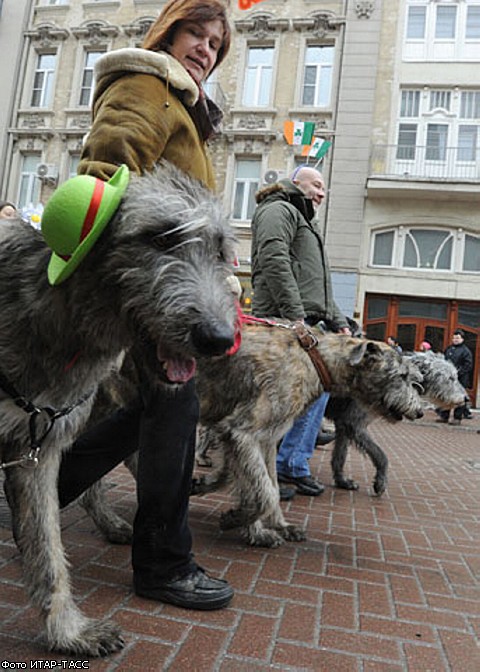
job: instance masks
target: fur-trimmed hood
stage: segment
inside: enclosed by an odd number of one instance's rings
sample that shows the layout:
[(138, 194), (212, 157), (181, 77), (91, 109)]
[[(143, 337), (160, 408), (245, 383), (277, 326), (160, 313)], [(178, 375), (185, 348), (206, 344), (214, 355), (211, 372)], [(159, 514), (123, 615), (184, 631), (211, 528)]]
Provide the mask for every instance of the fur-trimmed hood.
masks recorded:
[(106, 53), (97, 60), (94, 70), (97, 83), (95, 98), (103, 91), (102, 80), (111, 82), (115, 75), (123, 76), (127, 73), (146, 74), (158, 77), (183, 94), (183, 101), (187, 106), (192, 107), (197, 103), (200, 94), (199, 88), (193, 79), (177, 59), (165, 52), (155, 52), (140, 48), (123, 48)]
[(267, 186), (259, 190), (255, 196), (257, 204), (269, 203), (278, 200), (283, 200), (289, 202), (300, 211), (300, 212), (309, 222), (313, 220), (315, 213), (311, 199), (307, 198), (301, 190), (289, 179), (285, 179)]

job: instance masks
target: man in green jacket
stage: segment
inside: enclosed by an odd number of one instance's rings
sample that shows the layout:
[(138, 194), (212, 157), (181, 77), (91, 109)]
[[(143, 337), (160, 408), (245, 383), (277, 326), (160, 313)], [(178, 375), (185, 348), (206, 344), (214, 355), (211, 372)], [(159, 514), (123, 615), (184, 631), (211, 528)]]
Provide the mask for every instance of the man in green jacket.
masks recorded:
[[(348, 323), (333, 299), (330, 272), (322, 239), (313, 221), (315, 211), (321, 204), (325, 195), (325, 188), (323, 178), (319, 170), (304, 165), (294, 172), (290, 180), (283, 180), (260, 191), (256, 197), (257, 205), (252, 222), (252, 283), (254, 291), (252, 309), (255, 316), (286, 318), (290, 320), (302, 320), (310, 326), (323, 320), (332, 330), (350, 334)], [(293, 483), (299, 493), (312, 496), (322, 494), (324, 485), (310, 475), (309, 461), (313, 452), (329, 395), (324, 393), (293, 426), (283, 439), (277, 455), (277, 470), (279, 483)]]

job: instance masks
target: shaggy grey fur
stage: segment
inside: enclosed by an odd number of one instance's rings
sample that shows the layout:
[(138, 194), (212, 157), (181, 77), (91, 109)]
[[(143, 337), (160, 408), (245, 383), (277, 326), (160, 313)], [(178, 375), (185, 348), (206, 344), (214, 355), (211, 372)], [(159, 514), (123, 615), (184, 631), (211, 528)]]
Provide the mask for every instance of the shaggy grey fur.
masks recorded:
[[(31, 469), (21, 466), (6, 468), (5, 490), (12, 512), (14, 536), (23, 558), (25, 581), (32, 599), (45, 617), (49, 648), (81, 656), (100, 656), (120, 649), (123, 643), (116, 625), (86, 618), (75, 605), (71, 594), (67, 566), (61, 541), (56, 483), (61, 451), (69, 447), (88, 419), (98, 384), (110, 374), (124, 350), (142, 337), (158, 348), (154, 374), (165, 379), (165, 362), (219, 354), (233, 343), (235, 309), (226, 278), (233, 253), (233, 233), (224, 221), (219, 204), (203, 187), (166, 165), (143, 177), (132, 177), (118, 212), (80, 266), (66, 282), (54, 288), (48, 285), (46, 270), (50, 254), (40, 233), (19, 221), (4, 222), (0, 230), (0, 369), (20, 393), (39, 407), (63, 408), (87, 395), (92, 396), (57, 421), (40, 450), (38, 468)], [(2, 422), (0, 428), (1, 459), (6, 462), (20, 457), (29, 451), (29, 416), (5, 394), (0, 395)]]
[[(242, 346), (235, 356), (214, 358), (207, 362), (200, 360), (197, 375), (197, 389), (199, 397), (204, 440), (220, 447), (217, 453), (222, 462), (215, 471), (196, 480), (193, 485), (193, 494), (205, 494), (231, 482), (238, 502), (235, 507), (223, 513), (221, 519), (221, 529), (239, 528), (250, 545), (275, 546), (286, 540), (301, 540), (305, 538), (304, 530), (286, 522), (280, 509), (275, 461), (277, 444), (294, 422), (323, 391), (322, 384), (307, 353), (303, 350), (292, 329), (245, 326), (243, 332)], [(393, 420), (405, 417), (416, 418), (423, 414), (417, 388), (423, 379), (417, 369), (401, 358), (389, 346), (371, 341), (362, 341), (341, 335), (320, 335), (317, 347), (333, 379), (332, 394), (349, 395), (368, 404), (369, 409)], [(88, 510), (110, 539), (119, 540), (114, 519), (108, 516), (106, 502), (100, 499), (98, 488), (88, 494)]]
[[(331, 460), (334, 483), (339, 489), (358, 490), (358, 482), (344, 477), (344, 467), (350, 442), (361, 452), (368, 456), (375, 468), (375, 474), (373, 482), (373, 490), (376, 495), (381, 496), (387, 487), (388, 473), (388, 459), (381, 447), (373, 440), (367, 429), (368, 425), (372, 418), (365, 408), (353, 399), (332, 397), (327, 404), (326, 416), (335, 422), (335, 440)], [(417, 367), (422, 375), (423, 400), (437, 407), (452, 408), (463, 402), (465, 391), (458, 380), (457, 371), (453, 364), (442, 356), (441, 354), (427, 353), (412, 353), (404, 356)]]

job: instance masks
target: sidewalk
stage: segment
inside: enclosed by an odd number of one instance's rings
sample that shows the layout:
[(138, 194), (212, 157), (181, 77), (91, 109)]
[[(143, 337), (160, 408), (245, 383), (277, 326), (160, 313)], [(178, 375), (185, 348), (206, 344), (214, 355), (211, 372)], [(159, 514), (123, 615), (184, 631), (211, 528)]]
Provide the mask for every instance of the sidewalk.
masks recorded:
[[(191, 499), (191, 523), (197, 560), (209, 570), (228, 579), (237, 592), (230, 608), (210, 613), (187, 611), (134, 597), (131, 588), (130, 548), (107, 545), (79, 506), (71, 505), (62, 515), (64, 543), (68, 552), (75, 595), (89, 616), (107, 616), (123, 626), (126, 648), (114, 657), (89, 661), (89, 670), (144, 670), (243, 672), (282, 670), (334, 672), (480, 672), (480, 448), (480, 413), (476, 410), (474, 420), (465, 420), (460, 427), (435, 424), (433, 412), (422, 420), (389, 425), (379, 419), (371, 424), (371, 433), (387, 453), (391, 464), (388, 490), (379, 500), (369, 494), (374, 469), (357, 451), (351, 449), (346, 472), (360, 482), (361, 489), (354, 493), (328, 488), (319, 498), (298, 497), (284, 505), (287, 519), (307, 526), (308, 540), (299, 544), (290, 543), (273, 550), (247, 548), (235, 532), (221, 533), (218, 529), (219, 512), (227, 506), (228, 494)], [(64, 656), (47, 653), (42, 643), (39, 613), (29, 607), (22, 584), (20, 562), (9, 528), (4, 499), (0, 504), (0, 660), (28, 662), (34, 660), (71, 660)], [(109, 495), (120, 513), (132, 520), (135, 504), (134, 482), (123, 467), (111, 473)], [(311, 470), (326, 482), (330, 483), (330, 446), (315, 452)]]

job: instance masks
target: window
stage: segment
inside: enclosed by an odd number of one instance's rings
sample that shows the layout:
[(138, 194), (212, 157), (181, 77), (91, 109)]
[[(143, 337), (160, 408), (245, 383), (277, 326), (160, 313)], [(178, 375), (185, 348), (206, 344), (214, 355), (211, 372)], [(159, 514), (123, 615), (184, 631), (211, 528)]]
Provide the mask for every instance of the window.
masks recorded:
[(457, 160), (460, 161), (476, 161), (477, 155), (478, 126), (463, 125), (459, 127), (458, 141)]
[(77, 175), (77, 171), (78, 165), (80, 161), (80, 155), (78, 154), (71, 154), (69, 158), (69, 172), (68, 176), (69, 178), (74, 177)]
[(403, 260), (403, 268), (415, 268), (445, 270), (450, 270), (452, 257), (452, 246), (453, 238), (451, 233), (426, 229), (412, 229), (406, 233)]
[(427, 129), (426, 151), (425, 156), (426, 160), (437, 161), (445, 161), (446, 157), (448, 133), (448, 125), (444, 124), (428, 124)]
[(466, 39), (473, 39), (480, 40), (480, 6), (471, 6), (467, 8), (466, 33)]
[(450, 110), (451, 102), (451, 91), (447, 90), (432, 90), (430, 93), (430, 111), (437, 109), (442, 109), (448, 111)]
[(248, 220), (252, 217), (255, 207), (255, 195), (259, 188), (260, 182), (261, 161), (253, 159), (249, 160), (237, 160), (236, 165), (234, 192), (233, 219), (238, 220)]
[(435, 31), (435, 39), (455, 39), (456, 27), (457, 6), (445, 6), (441, 5), (437, 7)]
[(401, 104), (400, 117), (419, 117), (420, 95), (420, 90), (402, 90), (401, 95)]
[(302, 99), (302, 104), (320, 107), (327, 107), (330, 103), (331, 96), (334, 50), (334, 46), (309, 46), (306, 50), (304, 77)]
[(250, 47), (248, 51), (248, 58), (243, 97), (243, 105), (253, 107), (264, 107), (268, 106), (270, 99), (272, 82), (273, 60), (273, 55), (274, 51), (273, 47)]
[(388, 232), (378, 233), (375, 238), (375, 243), (373, 257), (373, 265), (378, 266), (392, 266), (392, 258), (394, 238), (394, 231), (386, 231)]
[(85, 63), (83, 71), (79, 103), (82, 106), (91, 106), (94, 88), (94, 66), (97, 60), (105, 52), (89, 51), (85, 55)]
[(375, 232), (372, 237), (371, 266), (382, 267), (412, 269), (424, 271), (436, 271), (480, 273), (480, 236), (455, 230), (414, 227), (400, 227), (398, 235), (396, 230), (391, 229)]
[(467, 272), (480, 272), (480, 236), (475, 236), (467, 234), (465, 236), (465, 247), (463, 265), (463, 270)]
[(412, 6), (408, 8), (407, 27), (407, 31), (406, 35), (407, 39), (424, 39), (425, 35), (426, 17), (426, 6), (420, 6), (418, 7)]
[(53, 91), (53, 84), (56, 61), (56, 54), (39, 54), (37, 58), (37, 64), (34, 77), (33, 89), (31, 103), (32, 107), (48, 107), (51, 103)]
[(464, 91), (461, 93), (460, 118), (465, 119), (480, 119), (480, 91)]
[(403, 60), (420, 61), (435, 61), (444, 62), (467, 61), (478, 62), (480, 58), (480, 0), (433, 0), (422, 2), (418, 0), (406, 0), (405, 33), (403, 49)]
[(35, 206), (39, 203), (40, 182), (36, 174), (37, 167), (40, 161), (40, 155), (36, 154), (25, 154), (22, 159), (19, 193), (17, 200), (18, 207), (21, 208), (27, 207), (31, 205)]
[(417, 124), (400, 124), (399, 127), (398, 142), (396, 158), (402, 160), (414, 160), (416, 152)]

